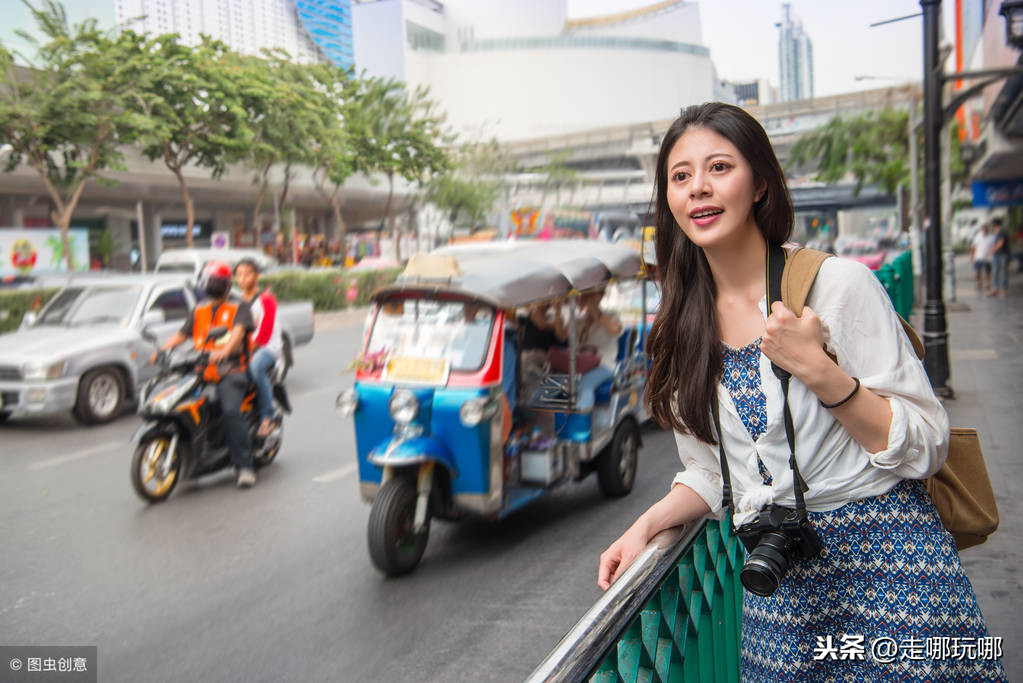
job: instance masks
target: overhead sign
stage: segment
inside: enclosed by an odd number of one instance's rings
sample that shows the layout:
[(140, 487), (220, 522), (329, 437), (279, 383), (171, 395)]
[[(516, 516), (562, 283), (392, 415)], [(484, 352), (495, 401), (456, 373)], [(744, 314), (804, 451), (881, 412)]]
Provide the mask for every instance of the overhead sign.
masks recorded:
[(972, 185), (973, 207), (987, 207), (1002, 206), (1023, 205), (1023, 178), (1004, 181), (973, 181)]
[[(0, 275), (26, 275), (42, 273), (66, 272), (68, 268), (60, 229), (14, 229), (0, 228)], [(71, 229), (67, 231), (73, 270), (89, 270), (88, 230), (84, 229)]]

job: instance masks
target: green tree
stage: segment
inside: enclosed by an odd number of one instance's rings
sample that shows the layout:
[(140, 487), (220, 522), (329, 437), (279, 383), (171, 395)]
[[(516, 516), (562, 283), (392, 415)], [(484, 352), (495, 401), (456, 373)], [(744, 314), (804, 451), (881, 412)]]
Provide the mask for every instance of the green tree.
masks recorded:
[(554, 154), (546, 165), (538, 170), (543, 175), (541, 202), (542, 207), (548, 195), (552, 189), (555, 193), (555, 205), (560, 204), (560, 193), (562, 189), (577, 186), (580, 179), (578, 171), (566, 164), (570, 152), (563, 151)]
[(194, 206), (183, 172), (185, 165), (190, 163), (209, 170), (213, 179), (219, 179), (230, 162), (243, 158), (249, 150), (252, 138), (237, 81), (232, 76), (229, 48), (221, 42), (204, 36), (201, 43), (194, 47), (181, 44), (176, 33), (147, 39), (127, 31), (122, 38), (138, 50), (135, 106), (150, 122), (151, 126), (139, 139), (144, 155), (151, 160), (162, 160), (178, 181), (185, 206), (187, 223), (186, 240), (189, 247), (193, 246)]
[[(864, 113), (851, 117), (836, 117), (820, 128), (804, 135), (792, 146), (788, 169), (809, 166), (816, 168), (815, 179), (830, 184), (841, 182), (850, 175), (856, 182), (854, 193), (858, 194), (865, 184), (875, 184), (891, 195), (909, 185), (910, 179), (908, 111), (888, 108)], [(952, 134), (951, 169), (953, 179), (962, 173), (962, 165), (959, 159), (957, 134), (954, 126), (946, 132)], [(918, 134), (918, 153), (922, 155), (923, 139), (921, 129)], [(922, 156), (917, 162), (922, 174)]]
[(24, 162), (38, 173), (53, 204), (52, 219), (60, 229), (63, 252), (69, 269), (74, 269), (68, 235), (69, 224), (88, 180), (113, 184), (100, 174), (107, 169), (125, 169), (119, 145), (131, 142), (151, 124), (127, 105), (133, 91), (132, 77), (133, 67), (130, 45), (124, 37), (112, 38), (97, 28), (95, 19), (69, 26), (65, 11), (59, 3), (47, 0), (41, 9), (29, 8), (44, 38), (41, 42), (26, 33), (18, 32), (21, 37), (37, 48), (35, 58), (21, 55), (32, 69), (15, 67), (12, 53), (0, 45), (0, 73), (3, 77), (5, 91), (0, 98), (0, 143), (11, 145), (4, 171), (9, 172)]
[(265, 51), (264, 57), (240, 57), (232, 71), (236, 72), (252, 134), (249, 161), (257, 170), (260, 189), (253, 216), (253, 224), (258, 229), (258, 215), (270, 185), (270, 171), (276, 165), (283, 164), (283, 178), (279, 192), (272, 193), (275, 210), (275, 231), (280, 229), (280, 218), (286, 205), (295, 167), (299, 165), (314, 166), (325, 129), (336, 124), (336, 107), (319, 86), (315, 77), (315, 67), (293, 63), (283, 50)]
[(341, 187), (356, 171), (356, 159), (351, 137), (346, 127), (349, 110), (353, 107), (358, 89), (348, 71), (329, 65), (319, 65), (311, 70), (318, 90), (323, 93), (332, 109), (329, 113), (329, 120), (324, 123), (314, 156), (313, 179), (318, 191), (329, 201), (338, 227), (341, 255), (346, 254), (346, 225), (342, 214)]
[(481, 143), (466, 143), (460, 146), (452, 156), (449, 170), (432, 178), (426, 188), (425, 198), (446, 213), (449, 221), (454, 225), (463, 218), (468, 222), (470, 233), (475, 232), (487, 213), (492, 210), (504, 186), (501, 176), (511, 168), (511, 164), (495, 139)]
[(396, 176), (411, 182), (425, 183), (431, 175), (445, 172), (451, 164), (444, 148), (445, 134), (442, 127), (444, 118), (433, 101), (429, 100), (427, 90), (419, 87), (408, 93), (403, 83), (392, 79), (360, 79), (353, 105), (349, 111), (348, 126), (355, 152), (356, 169), (365, 174), (382, 173), (387, 177), (389, 189), (384, 218), (390, 225), (395, 244), (397, 259), (401, 260), (400, 237), (395, 227), (393, 212), (394, 181)]

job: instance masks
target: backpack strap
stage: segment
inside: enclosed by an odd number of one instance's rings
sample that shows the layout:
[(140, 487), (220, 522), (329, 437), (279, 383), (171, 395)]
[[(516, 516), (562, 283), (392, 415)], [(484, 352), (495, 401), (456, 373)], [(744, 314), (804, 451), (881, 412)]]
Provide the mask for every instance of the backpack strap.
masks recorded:
[[(832, 255), (818, 250), (794, 246), (788, 253), (781, 283), (783, 303), (798, 316), (801, 315), (807, 297), (822, 263)], [(906, 320), (899, 316), (900, 323), (910, 340), (917, 357), (921, 359), (924, 357), (924, 346), (920, 338), (913, 328)], [(837, 364), (837, 358), (829, 352), (828, 354)]]

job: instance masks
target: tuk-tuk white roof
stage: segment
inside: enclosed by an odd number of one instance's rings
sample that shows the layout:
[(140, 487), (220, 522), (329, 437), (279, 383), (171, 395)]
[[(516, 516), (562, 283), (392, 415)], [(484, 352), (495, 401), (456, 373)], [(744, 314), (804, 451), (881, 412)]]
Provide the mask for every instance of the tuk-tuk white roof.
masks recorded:
[(548, 241), (518, 241), (474, 243), (444, 247), (431, 253), (451, 257), (457, 265), (457, 274), (436, 278), (402, 274), (395, 284), (378, 290), (376, 297), (402, 291), (451, 292), (486, 300), (503, 308), (511, 308), (539, 301), (563, 297), (574, 291), (583, 291), (600, 287), (612, 279), (629, 279), (638, 276), (641, 268), (641, 257), (637, 251), (625, 247), (587, 240), (552, 240)]

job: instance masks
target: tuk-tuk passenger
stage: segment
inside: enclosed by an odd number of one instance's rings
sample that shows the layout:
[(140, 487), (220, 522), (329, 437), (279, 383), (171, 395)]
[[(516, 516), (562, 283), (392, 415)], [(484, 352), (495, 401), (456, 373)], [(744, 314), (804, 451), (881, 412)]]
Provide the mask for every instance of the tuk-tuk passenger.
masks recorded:
[(580, 313), (577, 322), (577, 343), (579, 353), (594, 352), (599, 355), (600, 362), (581, 376), (578, 395), (575, 406), (577, 410), (591, 410), (595, 403), (595, 392), (598, 386), (614, 378), (613, 368), (618, 352), (618, 338), (624, 328), (618, 317), (601, 309), (600, 304), (605, 290), (601, 289), (585, 293), (579, 299)]

